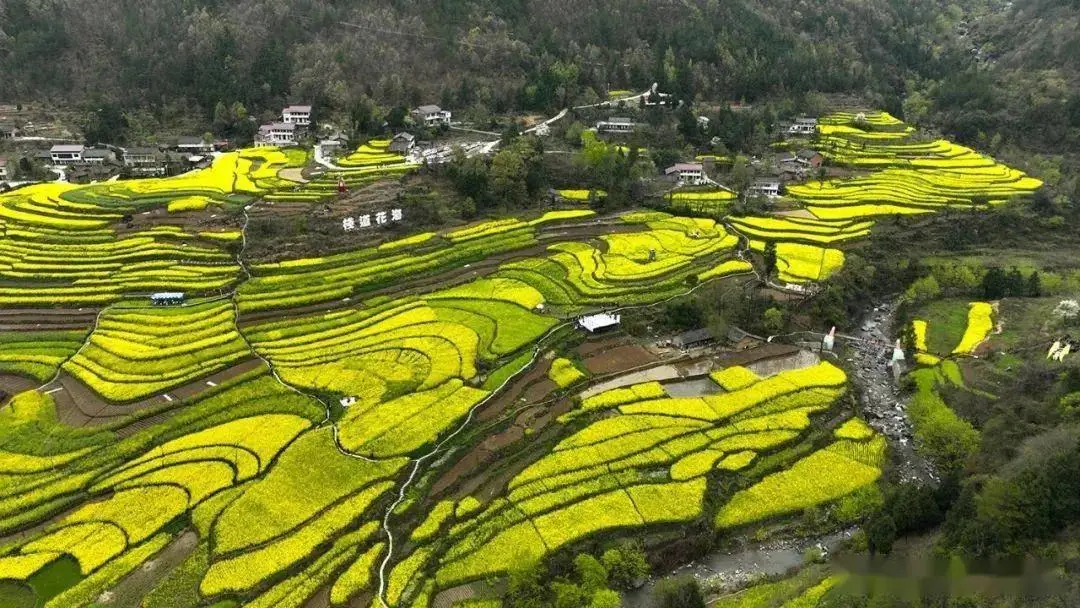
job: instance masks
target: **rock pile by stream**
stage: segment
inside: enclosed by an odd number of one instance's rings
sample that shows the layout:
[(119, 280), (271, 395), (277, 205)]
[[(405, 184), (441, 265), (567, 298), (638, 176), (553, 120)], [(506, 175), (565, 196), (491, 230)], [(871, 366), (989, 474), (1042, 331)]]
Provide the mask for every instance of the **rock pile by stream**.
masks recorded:
[(896, 457), (900, 482), (936, 483), (937, 478), (931, 465), (915, 452), (911, 423), (906, 414), (906, 397), (902, 395), (894, 379), (893, 372), (889, 364), (897, 334), (894, 328), (896, 303), (885, 303), (875, 307), (858, 329), (850, 334), (858, 340), (851, 340), (847, 346), (847, 362), (851, 372), (853, 385), (857, 386), (861, 409), (868, 423), (887, 438)]

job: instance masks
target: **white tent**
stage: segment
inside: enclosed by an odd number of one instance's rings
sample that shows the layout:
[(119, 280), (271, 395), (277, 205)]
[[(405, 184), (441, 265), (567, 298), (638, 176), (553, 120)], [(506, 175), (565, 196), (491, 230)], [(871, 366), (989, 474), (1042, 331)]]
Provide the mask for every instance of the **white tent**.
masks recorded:
[(578, 326), (592, 333), (602, 329), (619, 325), (622, 315), (616, 314), (599, 313), (599, 314), (588, 315), (580, 317), (577, 322)]

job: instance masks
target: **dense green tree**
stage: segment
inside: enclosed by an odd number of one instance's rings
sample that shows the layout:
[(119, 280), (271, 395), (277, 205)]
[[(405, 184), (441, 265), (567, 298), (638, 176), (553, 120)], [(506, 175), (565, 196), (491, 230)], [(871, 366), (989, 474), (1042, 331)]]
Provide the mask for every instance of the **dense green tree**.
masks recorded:
[(765, 246), (763, 253), (764, 273), (766, 279), (771, 278), (777, 267), (777, 260), (776, 241), (768, 241)]
[(654, 586), (653, 593), (654, 604), (660, 608), (705, 608), (706, 605), (702, 591), (696, 579), (692, 576), (681, 576), (662, 579)]
[(114, 103), (104, 102), (86, 109), (81, 125), (86, 142), (92, 144), (102, 143), (109, 144), (120, 144), (125, 142), (125, 135), (127, 123), (120, 106)]
[(555, 581), (550, 584), (551, 595), (554, 597), (552, 602), (553, 608), (580, 608), (586, 604), (590, 598), (589, 594), (580, 586), (571, 582)]
[(871, 553), (882, 554), (886, 554), (890, 553), (897, 536), (897, 529), (893, 519), (890, 515), (884, 512), (879, 512), (868, 521), (864, 528), (866, 533), (869, 547)]
[(919, 279), (912, 284), (905, 293), (905, 297), (913, 303), (924, 303), (938, 298), (941, 294), (941, 289), (935, 276), (931, 275)]
[(752, 177), (752, 172), (749, 165), (749, 160), (744, 156), (738, 156), (733, 160), (732, 168), (728, 177), (727, 186), (741, 196), (746, 190), (750, 184)]
[(679, 330), (684, 330), (695, 329), (701, 327), (703, 321), (702, 310), (691, 302), (685, 301), (678, 301), (666, 306), (664, 317), (666, 325), (672, 329)]
[(929, 529), (941, 523), (943, 516), (937, 501), (935, 489), (928, 485), (923, 485), (912, 483), (907, 483), (899, 486), (889, 495), (886, 508), (895, 525), (897, 534), (902, 535), (921, 532)]
[(1029, 275), (1027, 280), (1024, 294), (1028, 297), (1040, 297), (1042, 294), (1042, 290), (1041, 279), (1038, 271), (1036, 270)]
[(575, 574), (585, 592), (591, 594), (607, 587), (608, 572), (598, 559), (591, 555), (583, 553), (578, 555), (574, 558), (574, 566)]
[(547, 575), (544, 567), (537, 562), (514, 563), (508, 572), (507, 587), (505, 599), (508, 606), (515, 608), (543, 608), (546, 603), (547, 592), (544, 587), (543, 582)]
[(600, 559), (609, 574), (609, 579), (612, 585), (618, 588), (629, 589), (640, 579), (648, 575), (649, 567), (646, 561), (644, 552), (639, 545), (626, 543), (605, 551)]
[(408, 116), (408, 110), (406, 107), (398, 105), (391, 108), (386, 117), (386, 121), (391, 130), (402, 130), (406, 125), (406, 120)]
[(1006, 274), (1005, 296), (1010, 297), (1023, 297), (1026, 293), (1026, 283), (1022, 273), (1018, 268), (1014, 267)]
[(982, 282), (982, 297), (986, 299), (998, 299), (1005, 296), (1007, 290), (1007, 281), (1005, 276), (1001, 269), (995, 267), (991, 267), (984, 276)]
[(491, 193), (496, 203), (515, 207), (523, 205), (528, 193), (526, 182), (527, 175), (524, 161), (517, 151), (510, 149), (505, 149), (498, 152), (492, 160), (490, 170), (490, 181)]
[(351, 140), (359, 140), (365, 135), (374, 134), (378, 127), (375, 118), (375, 107), (371, 100), (366, 95), (355, 100), (350, 104), (348, 112), (349, 121), (348, 134)]
[(778, 334), (784, 327), (786, 322), (783, 311), (775, 307), (770, 307), (764, 312), (762, 323), (763, 327), (771, 334)]
[(1062, 427), (1028, 440), (1012, 463), (1002, 473), (989, 478), (980, 485), (969, 483), (962, 492), (956, 506), (949, 512), (945, 528), (945, 544), (978, 556), (1021, 555), (1039, 542), (1080, 520), (1080, 477), (1075, 472), (1080, 469), (1080, 439), (1075, 428)]
[(588, 605), (588, 608), (620, 608), (622, 604), (621, 596), (616, 591), (609, 589), (600, 589), (594, 593)]

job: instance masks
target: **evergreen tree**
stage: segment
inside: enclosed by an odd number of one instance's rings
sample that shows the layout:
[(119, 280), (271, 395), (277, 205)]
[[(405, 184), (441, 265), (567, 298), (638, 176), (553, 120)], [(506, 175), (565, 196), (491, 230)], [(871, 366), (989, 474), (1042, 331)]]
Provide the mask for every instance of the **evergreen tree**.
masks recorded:
[(765, 278), (767, 279), (771, 277), (777, 268), (777, 259), (776, 242), (770, 241), (766, 243), (763, 254), (764, 262)]
[(1033, 271), (1028, 278), (1027, 282), (1026, 295), (1029, 297), (1039, 297), (1042, 295), (1041, 280), (1038, 271)]
[(1022, 274), (1019, 269), (1013, 267), (1006, 277), (1005, 296), (1010, 297), (1023, 297), (1026, 293), (1026, 285)]
[(891, 552), (892, 546), (896, 540), (897, 530), (895, 523), (892, 517), (884, 512), (880, 512), (871, 518), (865, 527), (865, 531), (871, 553), (878, 554), (887, 554)]
[(660, 608), (705, 608), (706, 604), (700, 587), (696, 579), (691, 576), (680, 576), (662, 580), (653, 589), (654, 604)]
[(616, 587), (626, 589), (630, 588), (640, 579), (649, 574), (649, 567), (642, 549), (637, 545), (628, 544), (605, 551), (601, 558), (602, 563), (608, 571), (611, 584)]
[(517, 564), (508, 572), (507, 592), (505, 597), (507, 606), (515, 608), (542, 608), (547, 604), (546, 599), (547, 594), (542, 582), (547, 576), (546, 570), (538, 562), (529, 562), (522, 564)]
[(991, 267), (984, 276), (982, 282), (982, 292), (983, 298), (992, 300), (1001, 298), (1005, 295), (1006, 287), (1006, 278), (1003, 272), (997, 267)]

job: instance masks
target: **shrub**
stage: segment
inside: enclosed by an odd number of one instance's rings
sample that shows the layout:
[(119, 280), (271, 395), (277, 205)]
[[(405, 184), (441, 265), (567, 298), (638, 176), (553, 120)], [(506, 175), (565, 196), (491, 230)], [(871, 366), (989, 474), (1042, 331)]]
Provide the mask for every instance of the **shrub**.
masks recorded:
[(653, 602), (660, 608), (705, 608), (706, 604), (700, 586), (695, 578), (688, 575), (677, 577), (665, 578), (655, 585), (653, 591)]
[(557, 358), (552, 363), (547, 376), (561, 388), (566, 388), (584, 379), (587, 376), (571, 361), (564, 358)]

